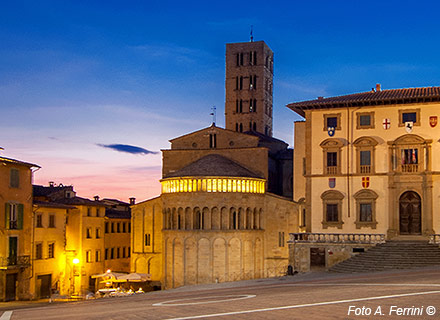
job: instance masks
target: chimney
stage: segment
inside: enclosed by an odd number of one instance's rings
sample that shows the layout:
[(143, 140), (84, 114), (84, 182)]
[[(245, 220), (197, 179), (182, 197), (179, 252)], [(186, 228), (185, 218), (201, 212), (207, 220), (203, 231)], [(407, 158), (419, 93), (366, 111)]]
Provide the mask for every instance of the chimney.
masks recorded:
[(376, 92), (380, 92), (381, 90), (381, 84), (377, 83), (379, 84), (376, 84)]
[(53, 181), (49, 181), (49, 187), (54, 187), (54, 182)]
[(130, 205), (134, 205), (135, 203), (136, 198), (134, 197), (130, 197), (129, 200)]
[(321, 100), (325, 99), (324, 98), (323, 96), (320, 96), (316, 99)]
[(95, 197), (94, 195), (94, 200), (97, 201), (99, 201), (99, 197), (97, 194)]

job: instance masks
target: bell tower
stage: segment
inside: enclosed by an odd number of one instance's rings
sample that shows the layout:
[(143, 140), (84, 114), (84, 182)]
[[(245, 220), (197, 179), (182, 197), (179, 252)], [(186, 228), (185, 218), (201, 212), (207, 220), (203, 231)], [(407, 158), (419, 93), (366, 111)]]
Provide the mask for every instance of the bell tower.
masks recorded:
[(273, 52), (264, 41), (236, 43), (226, 44), (226, 69), (225, 90), (226, 94), (225, 103), (225, 117), (226, 129), (242, 132), (252, 131), (261, 133), (272, 137), (273, 113)]

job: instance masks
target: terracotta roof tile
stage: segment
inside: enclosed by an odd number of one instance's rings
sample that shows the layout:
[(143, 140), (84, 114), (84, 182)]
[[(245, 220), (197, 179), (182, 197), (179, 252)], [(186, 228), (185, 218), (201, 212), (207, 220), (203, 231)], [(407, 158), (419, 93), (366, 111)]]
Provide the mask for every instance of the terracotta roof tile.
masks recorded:
[(304, 111), (306, 110), (349, 107), (357, 107), (379, 105), (402, 104), (408, 104), (440, 101), (440, 87), (424, 87), (420, 88), (413, 88), (395, 89), (376, 91), (371, 91), (358, 93), (347, 95), (325, 98), (320, 98), (313, 100), (297, 102), (288, 104), (287, 107), (303, 116), (305, 115)]

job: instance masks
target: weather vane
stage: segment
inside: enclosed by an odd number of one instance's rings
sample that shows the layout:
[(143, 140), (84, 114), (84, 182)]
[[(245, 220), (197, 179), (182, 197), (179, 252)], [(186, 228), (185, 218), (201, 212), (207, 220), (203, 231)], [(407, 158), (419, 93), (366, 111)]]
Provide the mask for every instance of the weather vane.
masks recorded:
[(213, 120), (212, 122), (215, 126), (216, 120), (216, 107), (214, 106), (210, 109), (213, 111), (209, 114), (212, 116), (213, 116)]

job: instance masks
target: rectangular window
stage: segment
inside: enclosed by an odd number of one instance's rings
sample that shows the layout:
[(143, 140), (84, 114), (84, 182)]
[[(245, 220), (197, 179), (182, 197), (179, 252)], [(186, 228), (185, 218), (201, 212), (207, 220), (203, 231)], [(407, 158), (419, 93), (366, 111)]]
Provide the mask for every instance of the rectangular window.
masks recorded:
[(37, 228), (41, 228), (43, 227), (42, 220), (42, 214), (37, 214), (36, 217), (36, 226)]
[(100, 208), (96, 208), (96, 217), (100, 217)]
[(91, 214), (91, 208), (88, 207), (87, 210), (87, 216), (89, 216), (90, 218)]
[(42, 259), (43, 255), (43, 244), (41, 243), (37, 243), (35, 249), (35, 259), (40, 260), (38, 259)]
[(401, 152), (401, 162), (402, 172), (418, 172), (418, 163), (419, 165), (418, 156), (418, 149), (402, 149)]
[(108, 260), (109, 258), (109, 249), (107, 248), (105, 248), (105, 260)]
[(101, 260), (101, 250), (96, 250), (95, 253), (95, 260), (96, 262), (100, 262)]
[(86, 261), (87, 263), (91, 263), (92, 261), (92, 254), (91, 250), (87, 250), (89, 251), (86, 251)]
[(49, 228), (53, 228), (57, 227), (55, 225), (55, 216), (54, 214), (50, 214), (49, 217)]
[(126, 247), (123, 247), (122, 250), (122, 258), (125, 258), (126, 256)]
[(49, 258), (54, 258), (55, 244), (56, 243), (51, 242), (53, 243), (49, 243), (48, 246), (48, 258), (51, 259)]
[(111, 233), (114, 233), (115, 232), (114, 223), (113, 221), (111, 224)]
[(302, 162), (303, 176), (307, 175), (306, 174), (306, 159), (305, 157), (301, 160), (303, 160)]
[(327, 128), (331, 127), (336, 128), (337, 128), (337, 117), (327, 117)]
[(130, 234), (131, 230), (131, 222), (129, 222), (128, 225), (128, 231)]
[(101, 229), (100, 228), (96, 228), (95, 232), (96, 232), (95, 236), (96, 234), (96, 239), (100, 239), (101, 237)]
[(337, 161), (337, 152), (327, 152), (327, 174), (337, 174), (337, 170), (338, 166)]
[(6, 229), (17, 230), (22, 229), (23, 227), (23, 212), (24, 208), (23, 204), (11, 203), (6, 203), (5, 206)]
[(369, 115), (360, 115), (359, 118), (359, 124), (361, 127), (365, 127), (365, 126), (369, 127), (371, 124), (371, 116)]
[(120, 233), (120, 224), (118, 221), (117, 226), (117, 233)]
[(284, 232), (279, 232), (279, 247), (284, 247), (284, 242), (285, 244), (284, 237)]
[(150, 246), (151, 244), (151, 234), (145, 234), (145, 246)]
[(370, 166), (371, 164), (371, 151), (367, 150), (368, 151), (360, 151), (360, 165), (363, 166)]
[(216, 134), (210, 134), (210, 148), (216, 148)]
[(372, 203), (360, 203), (359, 205), (360, 213), (359, 218), (361, 222), (372, 222)]
[(131, 255), (131, 248), (129, 247), (128, 246), (127, 257), (130, 257)]
[(111, 248), (110, 253), (110, 259), (114, 259), (114, 248)]
[(109, 222), (105, 222), (105, 233), (109, 233)]
[(11, 169), (10, 172), (10, 187), (13, 188), (19, 188), (19, 170), (17, 169)]
[(126, 233), (126, 223), (125, 221), (122, 225), (122, 232), (125, 233)]
[(412, 122), (416, 123), (417, 121), (417, 113), (415, 112), (403, 112), (402, 115), (402, 121), (403, 123), (408, 122)]
[(302, 210), (302, 225), (301, 225), (302, 227), (306, 227), (306, 210), (304, 207)]
[(116, 250), (116, 258), (118, 258), (119, 260), (120, 256), (120, 249), (119, 246)]
[(327, 203), (326, 206), (326, 218), (327, 222), (337, 222), (339, 221), (338, 214), (338, 204), (331, 204)]
[(87, 239), (91, 239), (92, 238), (91, 233), (92, 233), (92, 229), (91, 228), (87, 228), (86, 231), (86, 237)]

